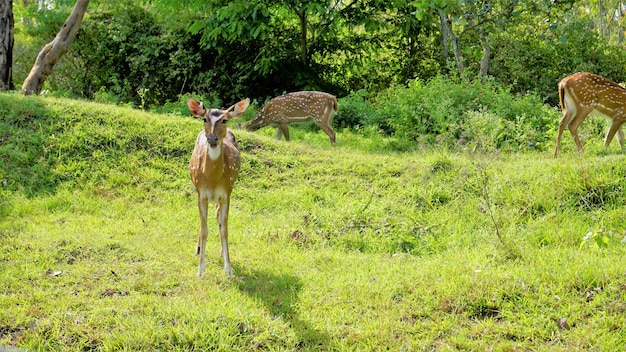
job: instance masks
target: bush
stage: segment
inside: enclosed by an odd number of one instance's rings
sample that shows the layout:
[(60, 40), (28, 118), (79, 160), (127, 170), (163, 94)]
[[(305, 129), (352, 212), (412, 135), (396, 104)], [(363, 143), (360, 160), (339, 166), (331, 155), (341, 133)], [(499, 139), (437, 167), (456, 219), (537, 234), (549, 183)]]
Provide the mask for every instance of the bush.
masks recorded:
[(546, 28), (527, 27), (512, 31), (501, 32), (490, 37), (493, 43), (493, 55), (489, 72), (499, 82), (510, 86), (512, 91), (520, 93), (534, 92), (542, 96), (544, 100), (552, 105), (558, 105), (557, 83), (566, 76), (581, 71), (587, 71), (602, 75), (617, 82), (626, 81), (626, 67), (621, 63), (626, 62), (626, 53), (622, 46), (609, 43), (609, 38), (599, 35), (591, 20), (579, 20), (555, 23)]
[(203, 65), (202, 50), (197, 44), (198, 38), (191, 36), (183, 29), (172, 29), (158, 22), (157, 18), (145, 9), (132, 5), (121, 5), (114, 9), (100, 9), (89, 16), (82, 24), (72, 50), (65, 54), (62, 61), (66, 63), (55, 68), (55, 73), (46, 83), (52, 91), (70, 90), (74, 95), (106, 103), (130, 103), (134, 106), (144, 108), (163, 105), (178, 95), (191, 90), (204, 92), (203, 82), (198, 83), (196, 78)]
[(372, 123), (370, 122), (380, 120), (374, 116), (376, 112), (370, 100), (370, 95), (367, 91), (362, 89), (351, 93), (347, 96), (338, 100), (338, 112), (333, 121), (333, 125), (338, 128), (359, 128)]
[(544, 104), (537, 94), (516, 95), (511, 94), (509, 89), (490, 79), (479, 79), (468, 81), (439, 76), (427, 82), (416, 80), (410, 82), (408, 86), (393, 86), (367, 101), (368, 92), (361, 91), (355, 92), (342, 100), (340, 105), (341, 117), (337, 126), (346, 127), (374, 126), (388, 135), (422, 145), (439, 145), (453, 147), (464, 147), (468, 145), (478, 145), (482, 148), (536, 149), (543, 150), (551, 136), (559, 114), (557, 110)]

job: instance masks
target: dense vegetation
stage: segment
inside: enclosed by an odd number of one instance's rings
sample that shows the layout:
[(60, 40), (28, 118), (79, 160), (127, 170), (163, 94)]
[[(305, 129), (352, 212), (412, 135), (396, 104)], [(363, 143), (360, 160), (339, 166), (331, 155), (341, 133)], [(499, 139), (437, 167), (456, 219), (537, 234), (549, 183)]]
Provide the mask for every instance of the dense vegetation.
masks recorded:
[[(73, 47), (57, 66), (46, 87), (53, 94), (130, 104), (142, 108), (157, 107), (177, 101), (180, 94), (194, 93), (231, 102), (246, 96), (261, 101), (281, 93), (301, 89), (321, 89), (342, 97), (364, 89), (371, 97), (393, 85), (405, 85), (413, 80), (428, 81), (439, 76), (490, 77), (514, 94), (532, 93), (551, 104), (556, 105), (556, 83), (565, 76), (578, 71), (591, 71), (620, 82), (626, 81), (626, 71), (620, 2), (614, 1), (466, 1), (431, 0), (409, 1), (356, 0), (348, 2), (310, 0), (301, 2), (256, 0), (220, 1), (187, 0), (121, 1), (93, 0)], [(16, 41), (14, 78), (19, 88), (42, 45), (54, 37), (74, 2), (70, 0), (16, 2)], [(452, 35), (458, 44), (457, 51), (453, 50)]]
[(622, 181), (626, 174), (622, 154), (601, 151), (601, 130), (587, 129), (586, 155), (576, 155), (570, 138), (560, 159), (553, 159), (550, 152), (500, 153), (492, 149), (501, 142), (496, 132), (464, 151), (453, 153), (443, 148), (398, 153), (402, 141), (375, 133), (365, 137), (348, 129), (338, 132), (338, 147), (329, 149), (326, 134), (294, 128), (292, 143), (274, 141), (270, 128), (255, 134), (236, 130), (243, 151), (242, 172), (235, 189), (231, 217), (231, 249), (236, 280), (226, 280), (218, 254), (217, 228), (214, 221), (209, 242), (207, 276), (196, 279), (195, 239), (198, 225), (195, 201), (186, 169), (193, 142), (201, 123), (179, 114), (154, 114), (126, 108), (73, 100), (0, 94), (0, 155), (0, 307), (0, 343), (36, 350), (347, 350), (351, 349), (506, 350), (610, 350), (626, 348), (625, 289), (622, 260), (625, 253), (623, 211), (626, 199)]

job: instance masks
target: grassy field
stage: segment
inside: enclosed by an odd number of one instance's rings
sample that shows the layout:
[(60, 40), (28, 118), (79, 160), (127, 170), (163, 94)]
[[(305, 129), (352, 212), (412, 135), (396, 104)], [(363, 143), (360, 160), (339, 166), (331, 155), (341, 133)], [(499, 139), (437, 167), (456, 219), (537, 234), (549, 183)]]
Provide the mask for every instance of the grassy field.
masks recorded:
[(385, 350), (610, 351), (626, 349), (625, 185), (626, 159), (615, 147), (601, 153), (598, 142), (589, 142), (584, 155), (575, 154), (571, 137), (565, 136), (562, 156), (556, 161), (550, 151), (538, 153), (511, 153), (432, 150), (394, 153), (392, 140), (339, 131), (335, 149), (321, 131), (294, 130), (291, 143), (273, 140), (274, 130), (262, 130), (255, 134), (236, 129), (242, 153), (242, 170), (233, 195), (229, 221), (232, 264), (236, 278), (228, 281), (222, 268), (216, 222), (211, 218), (206, 274), (198, 280), (195, 250), (199, 221), (186, 165), (202, 123), (189, 117), (151, 114), (125, 108), (68, 100), (0, 94), (0, 344), (40, 351), (112, 350)]

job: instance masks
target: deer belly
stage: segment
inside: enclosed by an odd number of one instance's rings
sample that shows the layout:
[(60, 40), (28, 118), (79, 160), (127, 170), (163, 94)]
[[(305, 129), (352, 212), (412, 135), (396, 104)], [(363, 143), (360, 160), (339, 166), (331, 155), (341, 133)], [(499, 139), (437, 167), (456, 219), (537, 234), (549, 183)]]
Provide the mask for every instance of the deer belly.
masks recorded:
[(612, 121), (616, 120), (619, 121), (623, 121), (625, 116), (624, 117), (624, 112), (621, 108), (619, 109), (613, 109), (607, 108), (603, 106), (598, 106), (600, 107), (595, 108), (591, 113), (605, 118)]
[(286, 121), (284, 122), (291, 123), (304, 123), (312, 121), (312, 120), (311, 116), (307, 115), (308, 116), (287, 116)]
[(227, 193), (225, 189), (220, 187), (216, 188), (201, 188), (199, 191), (199, 197), (202, 199), (206, 199), (211, 203), (218, 203), (220, 199), (226, 199), (227, 197)]

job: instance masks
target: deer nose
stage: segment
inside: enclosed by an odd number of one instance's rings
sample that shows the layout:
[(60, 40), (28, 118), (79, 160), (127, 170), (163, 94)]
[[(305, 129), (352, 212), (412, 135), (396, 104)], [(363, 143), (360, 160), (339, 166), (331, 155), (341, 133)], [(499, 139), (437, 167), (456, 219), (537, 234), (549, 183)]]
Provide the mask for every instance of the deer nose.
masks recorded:
[(218, 141), (218, 138), (216, 134), (214, 133), (212, 133), (205, 138), (207, 138), (207, 142), (212, 146), (213, 146), (217, 145)]

